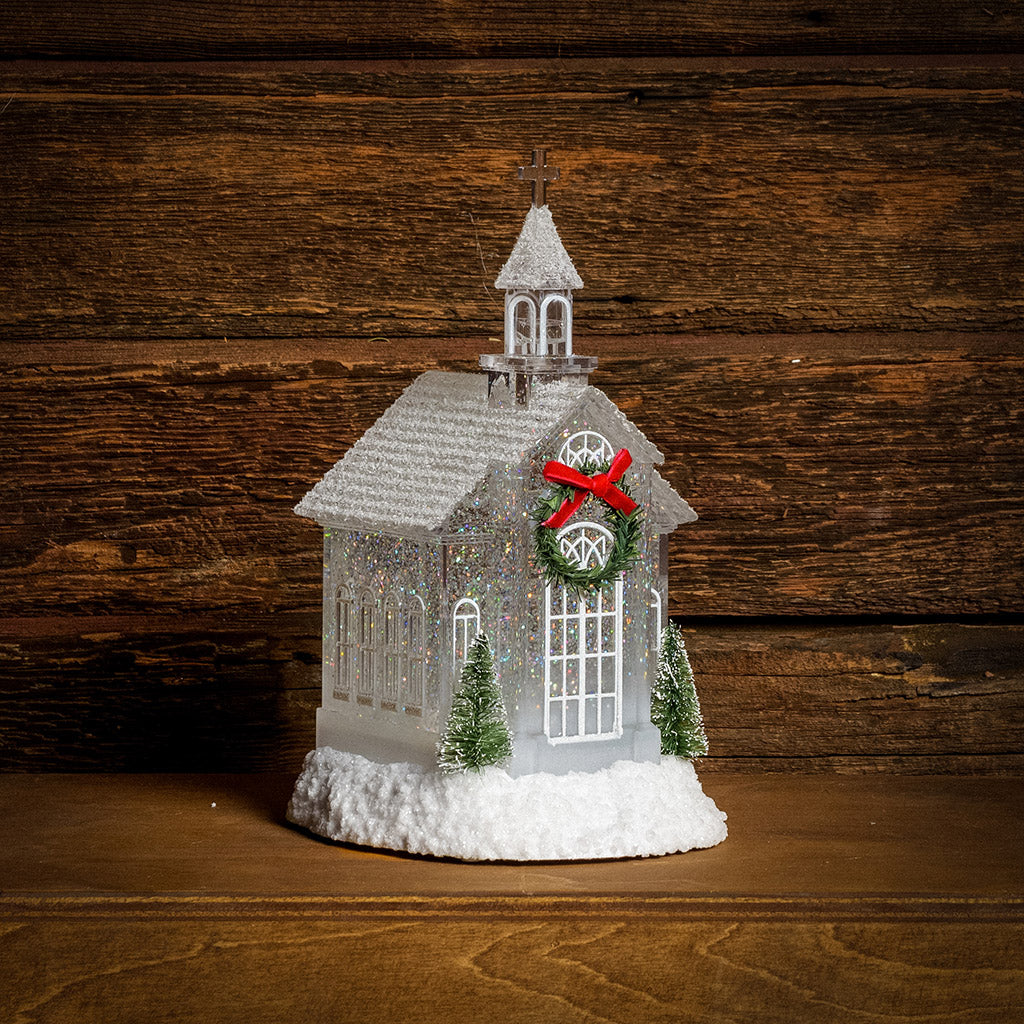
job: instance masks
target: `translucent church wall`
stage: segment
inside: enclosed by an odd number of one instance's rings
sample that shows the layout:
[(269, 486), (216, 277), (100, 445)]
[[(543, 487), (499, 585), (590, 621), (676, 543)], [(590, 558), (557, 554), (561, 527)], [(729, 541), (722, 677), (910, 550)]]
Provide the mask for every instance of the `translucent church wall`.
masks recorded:
[[(527, 518), (507, 569), (501, 573), (513, 631), (522, 639), (518, 649), (530, 652), (516, 667), (506, 697), (515, 734), (515, 748), (510, 773), (592, 771), (620, 760), (654, 761), (659, 758), (660, 736), (649, 720), (650, 689), (656, 665), (650, 656), (652, 638), (657, 632), (652, 605), (652, 589), (657, 587), (659, 550), (656, 537), (652, 552), (650, 524), (645, 525), (635, 568), (624, 574), (620, 584), (607, 584), (600, 593), (580, 596), (543, 580), (528, 554), (533, 549), (533, 523)], [(630, 472), (633, 497), (644, 507), (650, 507), (650, 468), (635, 463)], [(532, 507), (546, 484), (537, 472), (523, 507)], [(549, 457), (555, 458), (562, 438), (557, 438)]]
[[(531, 466), (497, 465), (449, 519), (443, 532), (416, 539), (340, 530), (325, 532), (323, 699), (318, 718), (318, 742), (384, 761), (406, 760), (433, 767), (434, 751), (469, 644), (478, 631), (488, 634), (514, 737), (514, 756), (507, 769), (513, 774), (595, 770), (621, 759), (652, 761), (659, 757), (660, 739), (649, 719), (649, 696), (656, 665), (653, 657), (659, 629), (658, 608), (668, 598), (662, 544), (646, 517), (636, 566), (617, 583), (583, 599), (546, 584), (532, 557), (534, 524), (529, 514), (546, 485), (540, 471), (548, 458), (556, 458), (577, 422), (555, 437)], [(628, 472), (633, 496), (646, 510), (650, 508), (652, 467), (636, 462)]]
[(450, 698), (446, 679), (438, 669), (446, 639), (440, 629), (440, 596), (436, 583), (441, 574), (442, 550), (436, 539), (398, 538), (386, 534), (327, 529), (324, 538), (324, 574), (322, 706), (317, 715), (317, 743), (383, 761), (406, 760), (431, 765), (438, 724)]
[[(649, 695), (656, 665), (651, 655), (659, 633), (658, 606), (664, 602), (666, 582), (660, 571), (660, 544), (646, 521), (636, 566), (618, 585), (608, 584), (600, 598), (579, 599), (558, 586), (548, 587), (532, 557), (534, 524), (529, 512), (547, 485), (540, 471), (548, 458), (557, 458), (567, 438), (587, 423), (575, 421), (550, 442), (531, 467), (498, 466), (451, 522), (467, 537), (488, 538), (484, 543), (449, 543), (446, 558), (445, 585), (449, 609), (462, 599), (479, 607), (480, 629), (489, 635), (515, 741), (509, 771), (515, 775), (538, 771), (593, 770), (621, 759), (652, 761), (659, 757), (660, 737), (649, 721)], [(650, 508), (651, 468), (637, 463), (629, 471), (634, 498), (645, 508)], [(599, 654), (618, 633), (614, 657)], [(458, 651), (453, 651), (453, 681), (460, 666)], [(606, 632), (597, 651), (595, 642), (602, 629)]]

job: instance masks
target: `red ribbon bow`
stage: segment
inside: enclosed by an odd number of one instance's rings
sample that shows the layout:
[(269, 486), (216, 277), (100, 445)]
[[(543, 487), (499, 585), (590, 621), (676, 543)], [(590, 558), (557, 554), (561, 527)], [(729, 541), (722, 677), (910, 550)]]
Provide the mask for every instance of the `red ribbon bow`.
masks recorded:
[(560, 528), (582, 504), (589, 492), (615, 509), (628, 515), (637, 508), (637, 503), (614, 485), (633, 462), (627, 449), (620, 449), (613, 458), (606, 473), (600, 473), (589, 477), (566, 465), (556, 461), (547, 462), (543, 471), (544, 478), (551, 483), (567, 485), (575, 488), (575, 496), (564, 500), (560, 508), (541, 524), (546, 527)]

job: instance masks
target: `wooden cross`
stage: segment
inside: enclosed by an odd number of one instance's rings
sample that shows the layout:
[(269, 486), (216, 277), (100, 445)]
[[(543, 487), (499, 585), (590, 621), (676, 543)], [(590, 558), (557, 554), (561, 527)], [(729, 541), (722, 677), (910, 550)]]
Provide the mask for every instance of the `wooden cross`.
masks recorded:
[(532, 185), (532, 205), (537, 208), (546, 204), (546, 182), (559, 180), (559, 168), (546, 166), (546, 149), (534, 149), (532, 155), (532, 166), (518, 168), (518, 176), (520, 180), (529, 180)]

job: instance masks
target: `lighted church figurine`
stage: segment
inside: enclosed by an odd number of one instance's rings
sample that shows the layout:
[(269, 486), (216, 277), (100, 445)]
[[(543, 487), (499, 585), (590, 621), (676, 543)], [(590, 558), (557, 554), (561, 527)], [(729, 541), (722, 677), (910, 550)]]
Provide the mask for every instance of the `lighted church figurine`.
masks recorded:
[[(324, 836), (353, 843), (474, 860), (533, 860), (641, 856), (714, 845), (726, 836), (724, 816), (704, 794), (688, 757), (662, 756), (663, 736), (652, 720), (652, 701), (668, 595), (668, 534), (697, 515), (656, 470), (662, 455), (601, 391), (587, 384), (598, 360), (573, 353), (572, 293), (583, 286), (545, 205), (545, 185), (559, 176), (539, 149), (519, 177), (533, 180), (533, 201), (519, 238), (495, 285), (505, 291), (505, 352), (480, 356), (480, 373), (427, 372), (418, 377), (295, 508), (324, 528), (322, 707), (317, 711), (316, 748), (308, 756), (288, 810), (290, 820)], [(677, 683), (695, 718), (690, 727), (703, 736), (685, 650), (670, 627), (659, 678), (663, 731)]]

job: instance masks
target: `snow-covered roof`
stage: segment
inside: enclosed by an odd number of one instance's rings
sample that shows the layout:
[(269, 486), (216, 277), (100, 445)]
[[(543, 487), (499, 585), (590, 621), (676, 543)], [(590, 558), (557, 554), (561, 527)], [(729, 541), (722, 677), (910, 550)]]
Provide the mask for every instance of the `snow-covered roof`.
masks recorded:
[(325, 524), (351, 524), (371, 529), (408, 528), (431, 530), (441, 527), (449, 513), (484, 477), (493, 463), (515, 463), (569, 413), (587, 388), (560, 382), (535, 388), (528, 407), (491, 408), (487, 400), (487, 380), (482, 374), (432, 371), (420, 375), (295, 508), (296, 512)]
[(533, 290), (574, 289), (583, 288), (583, 283), (558, 235), (549, 209), (546, 205), (541, 207), (530, 207), (521, 232), (512, 252), (495, 281), (495, 288)]
[[(481, 374), (432, 371), (420, 375), (330, 471), (305, 496), (294, 511), (327, 526), (348, 526), (363, 530), (430, 531), (441, 529), (450, 515), (496, 465), (516, 465), (540, 443), (581, 417), (616, 422), (629, 439), (629, 450), (637, 462), (661, 463), (662, 455), (599, 389), (569, 381), (535, 384), (529, 405), (492, 408), (487, 401), (487, 379)], [(696, 517), (689, 507), (658, 474), (654, 474), (654, 520), (664, 531)]]
[(653, 471), (651, 509), (653, 522), (658, 532), (665, 533), (670, 532), (680, 525), (697, 520), (698, 515), (692, 508), (656, 470)]

